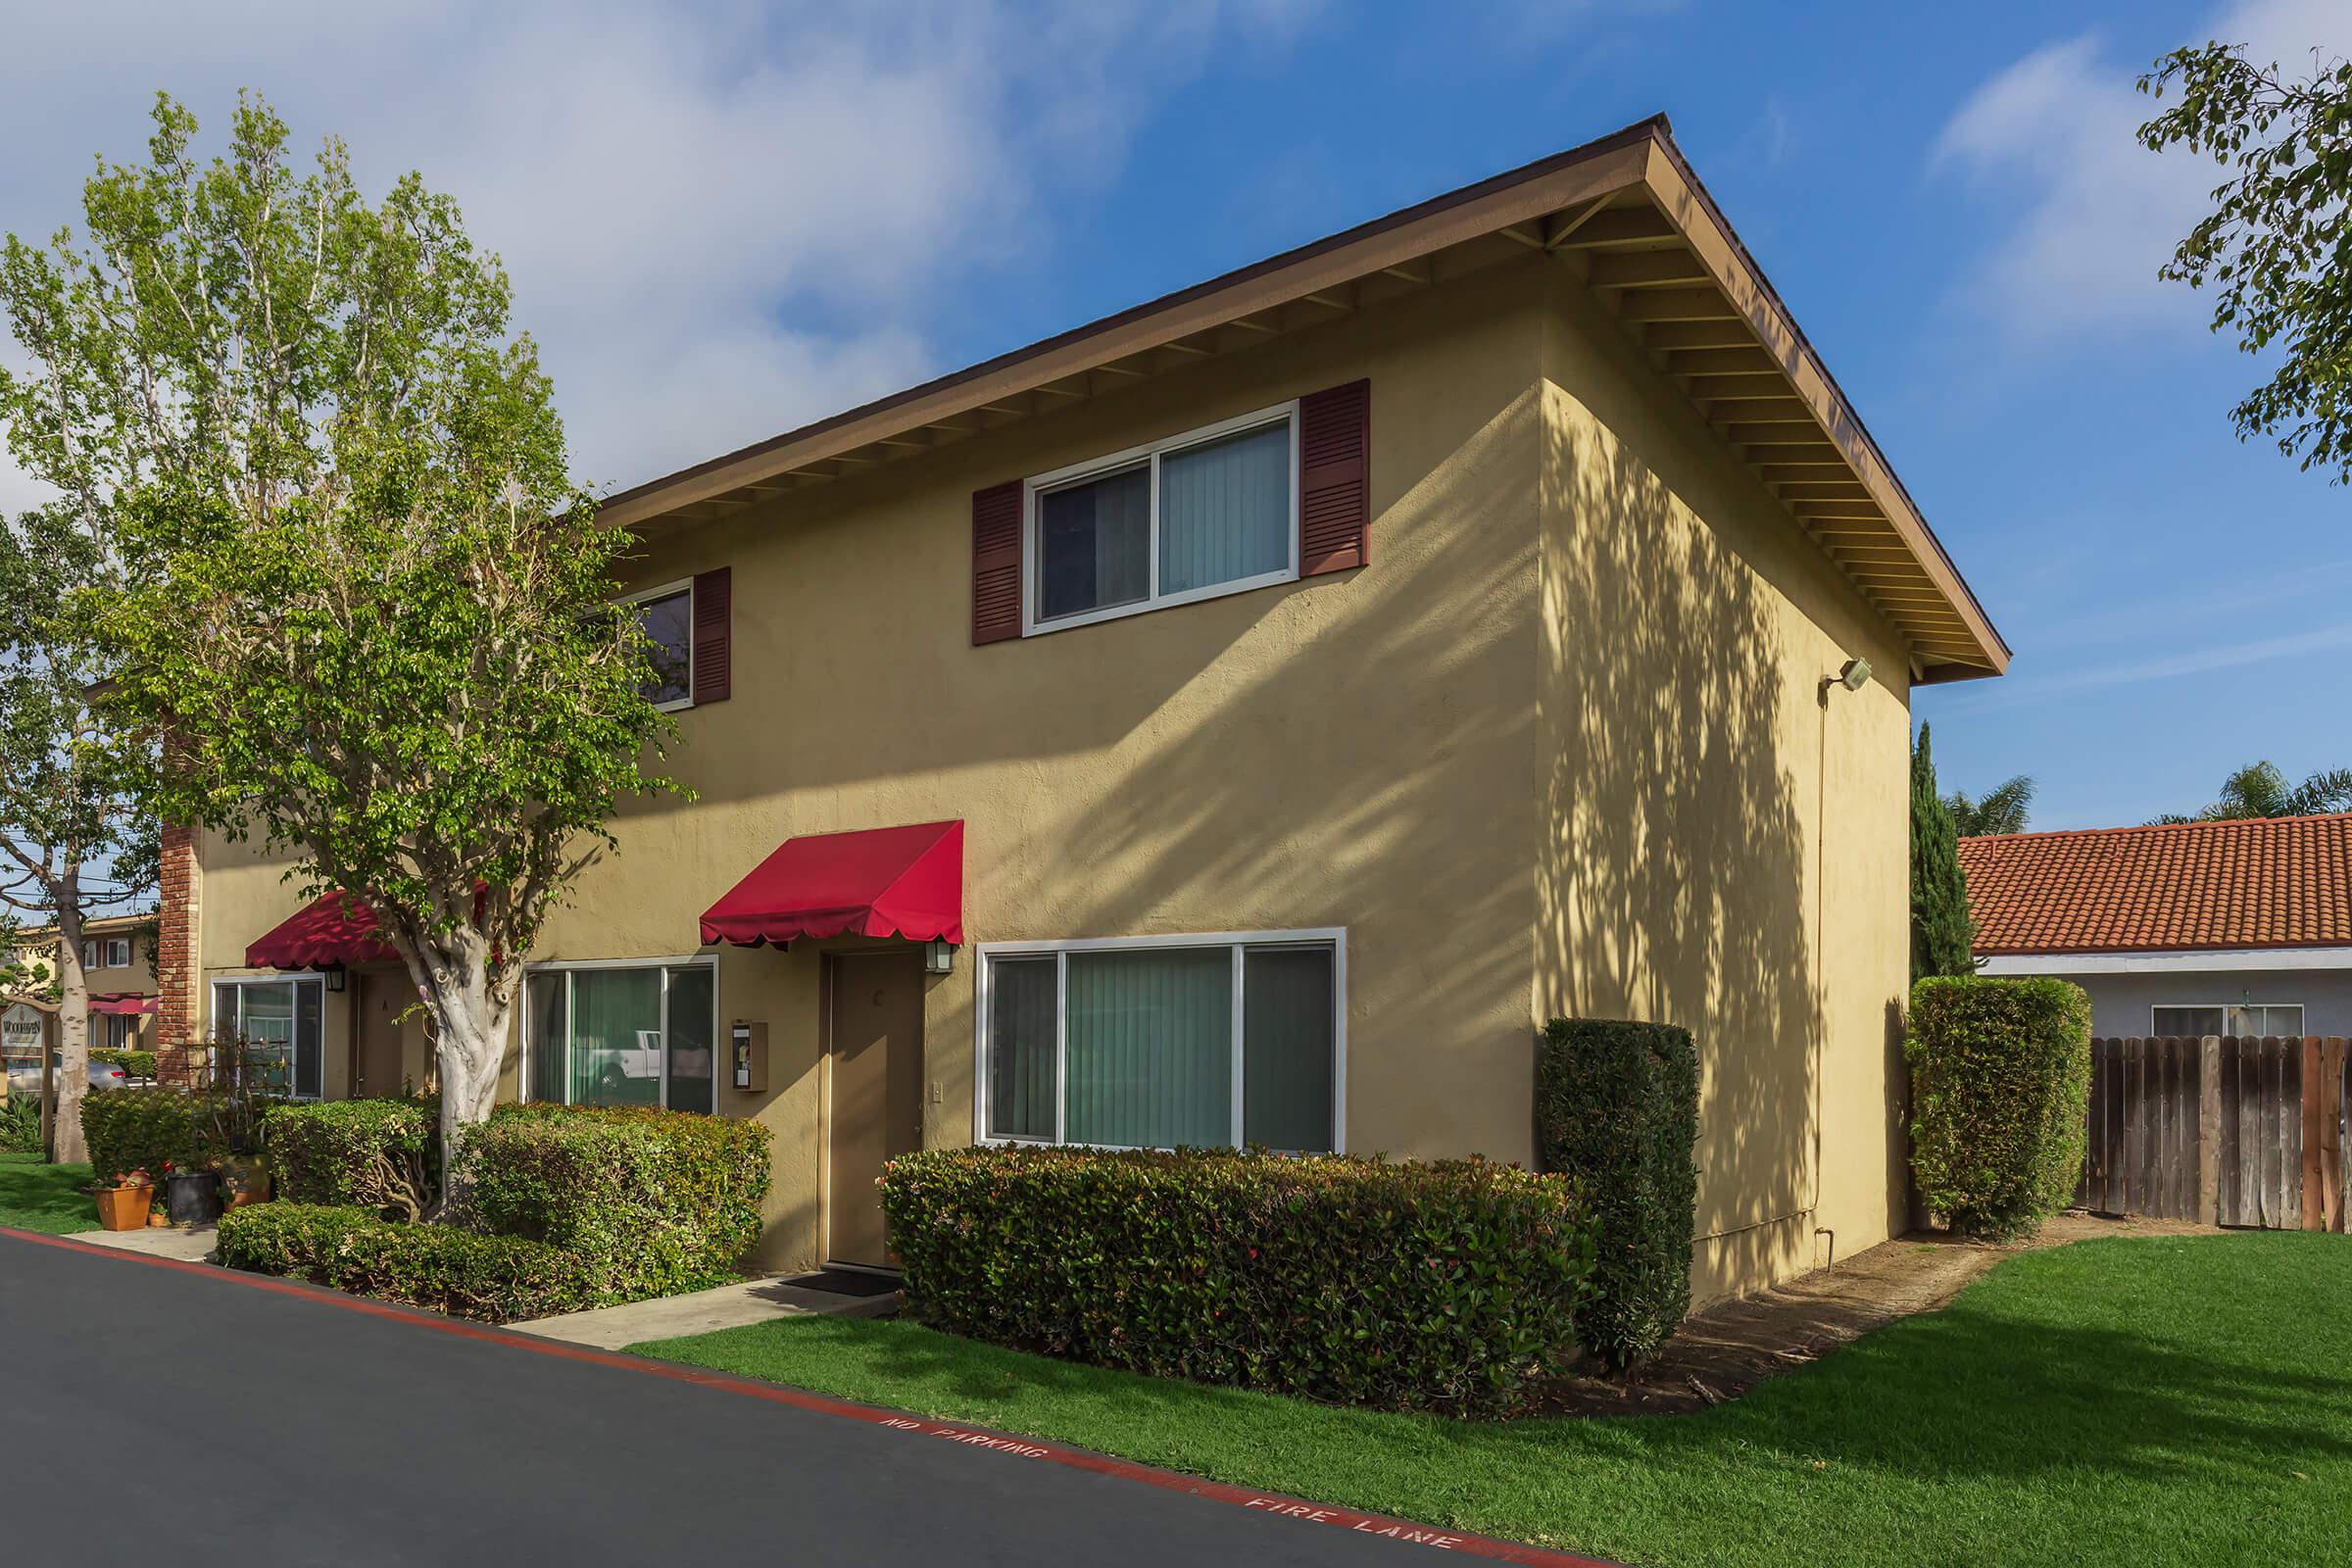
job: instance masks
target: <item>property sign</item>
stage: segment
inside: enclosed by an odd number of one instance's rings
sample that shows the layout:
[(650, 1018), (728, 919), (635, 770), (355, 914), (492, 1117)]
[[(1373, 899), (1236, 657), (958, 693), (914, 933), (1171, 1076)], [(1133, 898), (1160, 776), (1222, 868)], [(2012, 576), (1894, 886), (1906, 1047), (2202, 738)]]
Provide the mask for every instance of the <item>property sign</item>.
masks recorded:
[(0, 1056), (38, 1063), (46, 1034), (45, 1015), (28, 1004), (17, 1004), (0, 1012)]

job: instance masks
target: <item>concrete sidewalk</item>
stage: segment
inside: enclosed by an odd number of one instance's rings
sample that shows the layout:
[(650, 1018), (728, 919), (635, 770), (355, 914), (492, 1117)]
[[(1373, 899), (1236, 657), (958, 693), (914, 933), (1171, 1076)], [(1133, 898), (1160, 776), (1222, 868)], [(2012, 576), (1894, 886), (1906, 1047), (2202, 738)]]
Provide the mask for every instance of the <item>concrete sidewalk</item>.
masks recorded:
[(216, 1247), (217, 1227), (210, 1223), (186, 1228), (153, 1227), (118, 1232), (99, 1230), (75, 1233), (71, 1240), (123, 1250), (189, 1261), (208, 1261)]
[(902, 1298), (897, 1291), (871, 1297), (856, 1297), (804, 1288), (774, 1277), (744, 1281), (702, 1292), (510, 1324), (510, 1330), (605, 1348), (618, 1348), (643, 1342), (685, 1336), (788, 1317), (821, 1315), (857, 1317), (888, 1315), (898, 1309)]

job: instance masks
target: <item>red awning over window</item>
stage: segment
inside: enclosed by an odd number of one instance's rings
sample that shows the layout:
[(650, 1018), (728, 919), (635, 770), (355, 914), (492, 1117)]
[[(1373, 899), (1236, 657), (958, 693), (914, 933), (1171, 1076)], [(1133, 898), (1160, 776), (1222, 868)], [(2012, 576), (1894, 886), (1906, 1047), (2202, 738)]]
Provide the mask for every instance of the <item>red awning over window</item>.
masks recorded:
[(962, 943), (961, 905), (963, 822), (950, 821), (790, 838), (707, 911), (700, 921), (702, 942), (757, 946), (844, 934)]
[(346, 899), (339, 890), (324, 895), (249, 946), (244, 956), (247, 967), (303, 970), (338, 965), (400, 961), (398, 952), (379, 936), (374, 915), (366, 906)]
[(158, 1010), (157, 997), (123, 993), (93, 995), (89, 1001), (89, 1009), (92, 1013), (124, 1015), (153, 1014)]

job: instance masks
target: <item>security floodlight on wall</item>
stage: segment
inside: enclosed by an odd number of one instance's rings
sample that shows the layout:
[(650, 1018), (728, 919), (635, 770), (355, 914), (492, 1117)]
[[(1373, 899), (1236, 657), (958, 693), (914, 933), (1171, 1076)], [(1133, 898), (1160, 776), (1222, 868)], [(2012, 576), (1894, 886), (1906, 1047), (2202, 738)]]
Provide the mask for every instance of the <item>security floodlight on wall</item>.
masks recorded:
[(923, 945), (923, 968), (925, 973), (943, 975), (952, 972), (955, 945), (943, 940), (933, 940)]
[(1873, 668), (1867, 659), (1858, 657), (1846, 661), (1836, 675), (1825, 680), (1825, 686), (1834, 683), (1842, 686), (1850, 692), (1859, 692), (1872, 678)]

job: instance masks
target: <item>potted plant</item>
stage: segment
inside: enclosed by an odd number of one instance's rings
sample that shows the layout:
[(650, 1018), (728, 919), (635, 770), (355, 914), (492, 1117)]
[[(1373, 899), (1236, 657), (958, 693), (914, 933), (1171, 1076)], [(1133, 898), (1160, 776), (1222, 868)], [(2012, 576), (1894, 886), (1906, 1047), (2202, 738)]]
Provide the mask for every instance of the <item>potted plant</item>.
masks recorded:
[(261, 1154), (230, 1154), (218, 1159), (215, 1166), (218, 1182), (219, 1200), (222, 1207), (231, 1209), (268, 1200), (271, 1192), (270, 1180)]
[(145, 1229), (154, 1190), (153, 1180), (143, 1166), (126, 1173), (118, 1172), (108, 1181), (97, 1186), (95, 1193), (101, 1225), (109, 1232)]
[(163, 1165), (168, 1195), (167, 1211), (171, 1224), (189, 1225), (208, 1223), (218, 1218), (220, 1208), (219, 1177), (213, 1171), (188, 1167), (167, 1160)]
[(227, 1152), (210, 1161), (217, 1178), (220, 1204), (228, 1209), (268, 1200), (271, 1190), (266, 1162), (265, 1122), (268, 1110), (280, 1100), (282, 1064), (269, 1049), (238, 1035), (217, 1041), (210, 1050), (208, 1108), (211, 1120), (210, 1147)]

